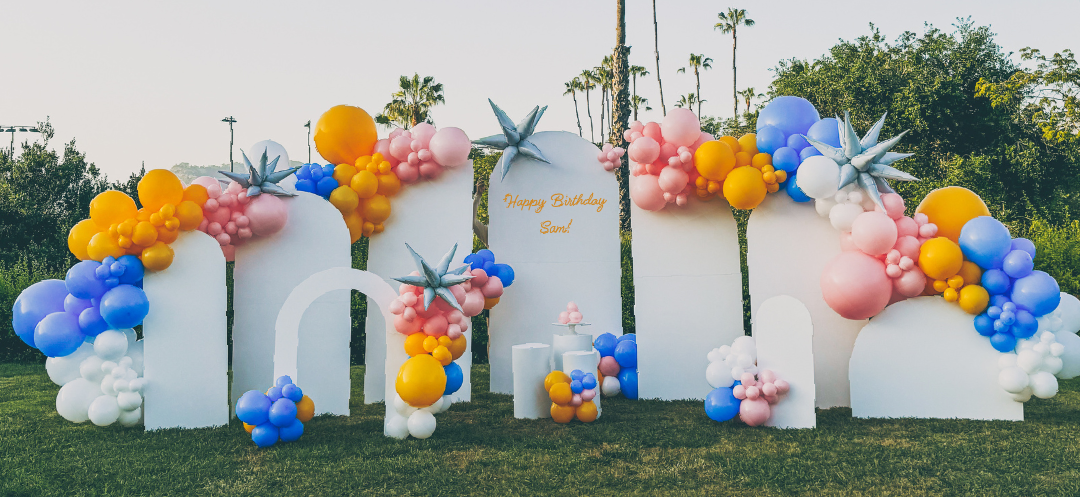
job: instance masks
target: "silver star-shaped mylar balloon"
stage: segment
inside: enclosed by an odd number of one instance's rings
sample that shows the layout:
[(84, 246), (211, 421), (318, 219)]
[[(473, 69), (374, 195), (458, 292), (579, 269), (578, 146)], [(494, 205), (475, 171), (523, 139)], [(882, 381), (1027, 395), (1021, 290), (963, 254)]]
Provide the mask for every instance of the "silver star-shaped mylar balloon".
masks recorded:
[(300, 168), (296, 167), (285, 170), (275, 172), (280, 155), (268, 163), (267, 153), (264, 149), (258, 169), (251, 164), (246, 154), (242, 151), (243, 158), (248, 170), (248, 174), (218, 171), (223, 175), (238, 183), (247, 190), (247, 197), (257, 196), (264, 192), (277, 196), (296, 196), (296, 194), (285, 190), (276, 184), (296, 171)]
[(887, 115), (883, 115), (867, 134), (861, 140), (852, 127), (849, 112), (845, 112), (845, 119), (837, 118), (841, 148), (837, 148), (805, 136), (806, 140), (826, 157), (833, 160), (840, 168), (840, 179), (838, 188), (842, 188), (854, 182), (870, 196), (877, 206), (884, 208), (880, 195), (882, 191), (889, 193), (894, 192), (886, 180), (917, 181), (914, 176), (890, 166), (894, 162), (915, 155), (911, 154), (888, 152), (908, 131), (878, 144), (879, 135)]
[(495, 104), (489, 99), (490, 104), (496, 115), (503, 131), (502, 135), (494, 135), (473, 141), (473, 143), (482, 146), (503, 150), (503, 153), (496, 166), (501, 168), (501, 180), (505, 177), (515, 159), (520, 155), (532, 158), (545, 163), (550, 163), (536, 146), (527, 139), (532, 135), (539, 120), (547, 107), (536, 107), (517, 125)]
[(447, 270), (457, 248), (456, 242), (451, 250), (443, 256), (436, 268), (432, 268), (421, 256), (406, 243), (408, 249), (416, 262), (420, 275), (416, 276), (412, 275), (394, 278), (395, 281), (424, 288), (424, 309), (425, 311), (436, 296), (441, 298), (455, 309), (462, 312), (462, 309), (449, 288), (450, 287), (472, 279), (473, 275), (465, 275), (461, 274), (471, 269), (469, 265), (463, 265), (451, 271)]

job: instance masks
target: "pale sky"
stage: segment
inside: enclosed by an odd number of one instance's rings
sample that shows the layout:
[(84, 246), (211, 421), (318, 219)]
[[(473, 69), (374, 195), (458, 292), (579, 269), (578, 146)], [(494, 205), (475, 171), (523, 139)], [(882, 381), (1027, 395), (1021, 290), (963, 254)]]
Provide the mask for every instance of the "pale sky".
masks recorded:
[[(51, 2), (6, 0), (0, 4), (0, 125), (33, 124), (49, 115), (57, 131), (54, 147), (75, 137), (78, 148), (113, 179), (124, 177), (145, 162), (148, 169), (186, 162), (196, 165), (222, 164), (228, 161), (228, 125), (219, 121), (230, 114), (236, 118), (236, 152), (266, 138), (283, 143), (293, 160), (307, 161), (306, 129), (301, 126), (335, 104), (357, 105), (375, 115), (390, 98), (400, 74), (432, 75), (445, 86), (446, 104), (434, 108), (435, 125), (461, 127), (472, 139), (499, 132), (486, 99), (490, 97), (516, 121), (535, 105), (550, 105), (538, 129), (577, 131), (571, 97), (562, 95), (564, 82), (600, 61), (614, 46), (614, 0), (322, 1)], [(721, 2), (657, 0), (663, 93), (669, 109), (681, 94), (694, 91), (693, 73), (677, 74), (692, 51), (714, 58), (713, 69), (702, 75), (703, 114), (729, 116), (731, 111), (731, 38), (713, 30), (717, 13), (730, 5), (745, 8), (757, 26), (739, 29), (739, 89), (751, 86), (764, 93), (778, 60), (819, 57), (838, 41), (868, 34), (871, 21), (892, 41), (906, 29), (922, 33), (924, 21), (950, 32), (957, 17), (971, 16), (977, 25), (990, 25), (1007, 53), (1030, 45), (1048, 52), (1080, 48), (1076, 34), (1080, 0), (984, 1), (926, 0), (891, 2), (844, 0), (746, 2), (736, 5)], [(651, 74), (637, 82), (638, 92), (656, 109), (641, 120), (661, 120), (655, 73), (651, 0), (627, 0), (627, 44), (632, 46), (630, 63), (647, 67)], [(593, 93), (593, 117), (599, 127), (598, 94)], [(583, 99), (579, 96), (586, 138), (589, 130)], [(16, 141), (38, 138), (32, 133), (16, 133)], [(0, 141), (7, 148), (11, 135), (4, 133)], [(322, 162), (312, 147), (313, 160)]]

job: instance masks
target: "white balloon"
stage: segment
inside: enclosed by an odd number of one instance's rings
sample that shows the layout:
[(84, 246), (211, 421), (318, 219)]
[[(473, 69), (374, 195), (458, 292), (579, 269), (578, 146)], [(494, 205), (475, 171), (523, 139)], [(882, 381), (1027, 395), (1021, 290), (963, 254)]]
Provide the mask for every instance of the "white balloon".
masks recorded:
[(118, 420), (121, 425), (127, 427), (131, 427), (139, 425), (142, 421), (142, 414), (141, 407), (137, 407), (136, 409), (129, 411), (121, 411)]
[(436, 428), (436, 418), (429, 412), (421, 410), (411, 414), (408, 419), (407, 423), (409, 434), (418, 439), (425, 439), (431, 436), (434, 432)]
[(846, 203), (838, 203), (829, 211), (830, 222), (834, 228), (842, 232), (846, 232), (850, 231), (855, 218), (865, 212), (861, 205)]
[(1061, 330), (1073, 333), (1080, 331), (1080, 299), (1067, 293), (1061, 292), (1061, 299), (1056, 311), (1061, 321)]
[(84, 342), (77, 350), (68, 356), (51, 358), (46, 359), (46, 369), (50, 379), (56, 384), (61, 386), (81, 376), (81, 363), (87, 358), (93, 355), (93, 345), (88, 343)]
[(144, 365), (143, 358), (144, 342), (140, 339), (128, 348), (127, 354), (132, 360), (131, 368), (141, 377), (144, 373)]
[(1022, 350), (1017, 355), (1017, 365), (1022, 369), (1028, 373), (1033, 373), (1037, 372), (1043, 361), (1043, 355), (1033, 350)]
[(711, 362), (708, 366), (705, 374), (707, 382), (714, 388), (729, 387), (733, 384), (734, 380), (731, 376), (730, 372), (730, 368), (721, 362)]
[(395, 393), (393, 402), (395, 410), (399, 414), (404, 417), (409, 417), (412, 413), (417, 411), (418, 409), (414, 407), (410, 406), (400, 398), (400, 396)]
[(1002, 388), (1008, 392), (1014, 394), (1022, 392), (1029, 384), (1029, 375), (1019, 367), (1013, 366), (1002, 370), (999, 374), (999, 383)]
[(716, 348), (712, 350), (707, 354), (707, 359), (710, 363), (713, 362), (718, 362), (722, 361), (726, 356), (726, 354), (721, 353), (720, 348)]
[(1058, 391), (1058, 385), (1057, 378), (1047, 372), (1041, 371), (1031, 376), (1031, 386), (1033, 395), (1040, 398), (1046, 399), (1054, 397)]
[(1056, 339), (1064, 347), (1064, 351), (1059, 358), (1062, 360), (1062, 367), (1060, 371), (1056, 373), (1057, 377), (1063, 379), (1069, 379), (1080, 376), (1080, 336), (1068, 331), (1060, 331), (1054, 335)]
[(617, 377), (609, 376), (604, 378), (601, 387), (602, 394), (609, 397), (617, 395), (621, 392), (621, 385)]
[(88, 416), (91, 422), (98, 426), (107, 426), (117, 421), (120, 414), (120, 409), (115, 397), (105, 395), (101, 395), (94, 400), (90, 405), (88, 409)]
[(120, 378), (122, 379), (115, 379), (113, 382), (113, 389), (117, 392), (125, 392), (129, 390), (129, 384), (128, 380)]
[(429, 406), (419, 409), (433, 414), (441, 412), (443, 405), (444, 401), (444, 397), (441, 397)]
[(115, 379), (110, 375), (104, 377), (101, 381), (101, 390), (103, 394), (107, 395), (116, 396), (117, 392), (114, 387), (114, 383)]
[(836, 204), (832, 199), (828, 198), (824, 198), (818, 199), (814, 202), (816, 212), (822, 217), (828, 217), (831, 210)]
[(403, 440), (409, 436), (408, 420), (404, 417), (392, 414), (386, 422), (384, 429), (385, 435), (394, 438)]
[(99, 382), (105, 375), (101, 367), (103, 362), (101, 358), (95, 355), (93, 355), (83, 360), (80, 366), (80, 375), (89, 381), (94, 382)]
[(808, 196), (816, 199), (829, 197), (836, 193), (839, 185), (839, 166), (832, 160), (826, 157), (818, 155), (809, 157), (800, 164), (796, 178), (797, 186)]
[(1043, 363), (1042, 370), (1056, 375), (1061, 370), (1063, 366), (1063, 362), (1061, 358), (1053, 356), (1049, 356), (1044, 358)]
[(141, 377), (129, 381), (129, 390), (133, 392), (142, 392), (145, 387), (147, 383), (146, 379)]
[(128, 347), (128, 341), (127, 337), (123, 332), (116, 330), (106, 330), (97, 336), (94, 343), (94, 350), (96, 354), (104, 360), (116, 362), (126, 354)]
[(142, 403), (142, 397), (139, 393), (126, 391), (124, 392), (119, 392), (116, 398), (119, 408), (124, 411), (131, 411), (140, 407)]
[(734, 381), (741, 381), (742, 375), (747, 372), (744, 368), (736, 366), (731, 369), (731, 376)]
[(86, 422), (89, 418), (88, 411), (91, 403), (97, 398), (103, 395), (99, 385), (82, 378), (78, 378), (66, 384), (58, 391), (56, 402), (57, 412), (66, 420), (76, 423)]
[(750, 355), (752, 360), (756, 362), (756, 343), (753, 337), (744, 335), (736, 338), (733, 342), (731, 348), (731, 353), (744, 353)]
[(442, 404), (441, 408), (439, 412), (444, 412), (450, 409), (453, 402), (452, 395), (444, 395), (442, 398)]
[(1013, 399), (1018, 402), (1026, 402), (1031, 399), (1032, 394), (1032, 390), (1030, 386), (1025, 388), (1022, 392), (1018, 393), (1012, 395)]

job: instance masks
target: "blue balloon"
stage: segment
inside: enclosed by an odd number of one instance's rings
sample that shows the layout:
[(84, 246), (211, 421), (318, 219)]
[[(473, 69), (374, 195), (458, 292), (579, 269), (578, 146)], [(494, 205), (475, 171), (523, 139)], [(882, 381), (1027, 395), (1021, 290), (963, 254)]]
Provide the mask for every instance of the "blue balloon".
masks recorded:
[(596, 337), (593, 345), (599, 353), (601, 357), (613, 356), (618, 340), (612, 333), (605, 333)]
[(1034, 263), (1031, 255), (1027, 252), (1023, 250), (1011, 250), (1005, 257), (1001, 267), (1004, 272), (1011, 278), (1022, 278), (1030, 274), (1034, 268)]
[(283, 397), (281, 387), (275, 386), (268, 389), (267, 394), (266, 394), (271, 401), (271, 402), (275, 402)]
[(460, 389), (463, 384), (463, 372), (460, 366), (456, 362), (452, 362), (443, 368), (447, 378), (446, 387), (444, 391), (444, 395), (449, 395), (454, 393)]
[(776, 170), (783, 170), (789, 173), (795, 172), (800, 164), (800, 160), (798, 152), (794, 149), (789, 147), (782, 147), (773, 152), (772, 164)]
[(245, 423), (258, 426), (267, 422), (272, 402), (264, 393), (257, 390), (251, 390), (244, 393), (237, 402), (235, 410), (236, 416)]
[(802, 149), (799, 153), (800, 160), (800, 164), (808, 158), (812, 156), (822, 155), (820, 151), (815, 148), (811, 146)]
[(1017, 338), (1029, 338), (1035, 334), (1038, 329), (1038, 323), (1035, 317), (1028, 311), (1021, 309), (1016, 311), (1012, 331), (1013, 335)]
[(332, 176), (334, 174), (335, 170), (335, 166), (332, 164), (327, 164), (322, 166), (322, 172), (324, 177)]
[(465, 264), (469, 264), (473, 268), (481, 268), (484, 262), (483, 257), (477, 254), (473, 253), (466, 256), (463, 261)]
[(85, 340), (85, 336), (80, 329), (77, 316), (64, 312), (55, 312), (44, 317), (36, 326), (33, 339), (34, 343), (41, 352), (49, 357), (62, 357), (73, 353)]
[(269, 422), (278, 427), (288, 426), (296, 419), (297, 411), (296, 403), (289, 399), (285, 398), (281, 398), (273, 402), (269, 412)]
[(637, 362), (637, 346), (635, 341), (631, 340), (626, 340), (618, 342), (614, 354), (614, 358), (622, 368), (636, 368)]
[(1012, 240), (1011, 245), (1011, 250), (1022, 250), (1030, 254), (1031, 258), (1035, 258), (1036, 254), (1036, 248), (1033, 242), (1026, 238), (1017, 238)]
[(315, 182), (310, 179), (302, 179), (296, 181), (295, 186), (296, 190), (310, 193), (317, 194), (317, 190)]
[(839, 132), (839, 121), (834, 118), (825, 118), (813, 124), (805, 134), (807, 137), (834, 147), (841, 147)]
[(625, 334), (618, 337), (618, 342), (627, 341), (627, 340), (636, 342), (636, 334), (632, 333), (628, 334)]
[(991, 269), (983, 272), (981, 279), (981, 284), (987, 291), (991, 295), (1000, 295), (1008, 293), (1011, 284), (1011, 280), (1005, 272), (999, 269)]
[(796, 175), (791, 174), (786, 182), (785, 190), (792, 199), (796, 202), (808, 202), (812, 199), (806, 195), (797, 185), (795, 179)]
[(494, 268), (494, 263), (490, 261), (485, 260), (481, 266), (480, 269), (482, 269), (486, 272), (490, 274), (492, 271), (493, 266)]
[(511, 266), (504, 264), (491, 264), (490, 268), (493, 273), (491, 275), (499, 277), (504, 287), (509, 287), (514, 282), (515, 274)]
[(303, 393), (301, 389), (295, 385), (291, 383), (281, 387), (281, 393), (283, 397), (290, 400), (294, 402), (299, 402), (303, 397)]
[(310, 169), (310, 179), (317, 184), (321, 180), (322, 180), (324, 176), (322, 167), (314, 163)]
[(994, 326), (994, 319), (984, 313), (979, 315), (974, 318), (974, 326), (976, 330), (980, 335), (988, 337), (994, 335), (995, 331)]
[(1014, 351), (1016, 344), (1016, 338), (1012, 335), (1008, 333), (1001, 333), (999, 332), (990, 337), (991, 344), (995, 350), (1004, 353)]
[(1027, 310), (1036, 316), (1042, 316), (1055, 310), (1060, 302), (1060, 287), (1054, 278), (1042, 271), (1037, 270), (1022, 278), (1015, 280), (1011, 293), (1011, 301), (1015, 303), (1017, 307)]
[(617, 376), (620, 383), (620, 388), (622, 393), (627, 399), (634, 400), (638, 399), (638, 377), (636, 369), (623, 368)]
[(590, 373), (586, 373), (582, 379), (582, 385), (584, 389), (593, 389), (597, 387), (597, 380), (594, 374)]
[(294, 173), (298, 181), (301, 180), (310, 180), (311, 178), (310, 164), (304, 164)]
[(814, 106), (806, 99), (794, 96), (781, 96), (770, 101), (759, 113), (757, 123), (757, 129), (759, 130), (768, 125), (776, 127), (786, 135), (799, 134), (806, 134), (811, 127), (820, 120), (820, 115)]
[(304, 431), (304, 425), (300, 420), (296, 419), (289, 425), (279, 428), (279, 437), (282, 442), (292, 442), (298, 440), (302, 435)]
[(733, 419), (739, 412), (741, 401), (733, 395), (733, 389), (729, 387), (721, 387), (713, 390), (707, 395), (704, 404), (705, 411), (708, 417), (714, 421), (723, 422)]
[(578, 369), (576, 369), (571, 372), (569, 376), (570, 376), (571, 380), (575, 380), (580, 381), (584, 376), (584, 372)]
[(338, 182), (331, 176), (325, 176), (316, 183), (316, 193), (325, 198), (329, 198), (333, 190), (339, 186)]
[(475, 253), (485, 261), (493, 263), (495, 262), (495, 256), (491, 250), (487, 249), (482, 249)]
[(779, 129), (773, 126), (759, 127), (756, 136), (756, 142), (759, 153), (773, 154), (778, 149), (786, 146), (786, 139), (784, 133)]
[(57, 312), (65, 312), (65, 300), (68, 294), (64, 280), (51, 279), (38, 282), (28, 287), (20, 293), (13, 306), (12, 311), (13, 316), (12, 325), (16, 334), (28, 345), (36, 348), (34, 340), (34, 332), (37, 325), (45, 316)]
[(572, 380), (570, 384), (571, 389), (574, 394), (580, 394), (584, 389), (583, 385), (581, 380)]
[(102, 332), (110, 329), (108, 324), (101, 315), (98, 307), (89, 307), (81, 312), (78, 316), (78, 323), (83, 333), (88, 336), (97, 336)]
[(109, 288), (102, 279), (98, 278), (96, 271), (102, 264), (92, 260), (78, 262), (67, 271), (65, 282), (68, 292), (80, 299), (87, 299), (100, 298)]
[(263, 423), (254, 427), (251, 433), (252, 439), (259, 447), (264, 448), (274, 445), (278, 441), (280, 432), (278, 427), (270, 423)]
[(84, 310), (93, 307), (93, 303), (89, 300), (80, 299), (70, 294), (64, 299), (64, 312), (66, 312), (77, 316)]
[(979, 216), (965, 223), (961, 230), (958, 240), (964, 256), (984, 269), (1000, 268), (1003, 260), (1010, 251), (1011, 241), (1011, 236), (1007, 228), (999, 221), (989, 216)]
[(119, 278), (119, 284), (131, 284), (133, 285), (142, 281), (145, 273), (145, 269), (140, 259), (134, 255), (124, 255), (116, 261), (123, 267), (123, 271)]
[(114, 329), (132, 328), (142, 323), (149, 310), (149, 302), (143, 290), (131, 285), (120, 285), (105, 293), (100, 302), (99, 309), (101, 315), (108, 324)]
[(808, 141), (800, 134), (793, 134), (787, 137), (787, 147), (788, 147), (800, 152), (805, 148), (810, 146)]
[(283, 387), (287, 385), (293, 384), (293, 381), (290, 376), (286, 375), (282, 375), (275, 380), (275, 386), (279, 387)]

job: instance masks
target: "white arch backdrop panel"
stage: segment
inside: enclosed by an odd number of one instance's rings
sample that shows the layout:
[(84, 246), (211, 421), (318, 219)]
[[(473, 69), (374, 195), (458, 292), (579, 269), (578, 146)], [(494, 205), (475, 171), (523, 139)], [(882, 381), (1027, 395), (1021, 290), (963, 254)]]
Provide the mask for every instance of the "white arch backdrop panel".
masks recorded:
[(815, 368), (813, 356), (813, 338), (814, 330), (810, 313), (802, 303), (790, 296), (782, 295), (768, 299), (760, 304), (754, 315), (754, 335), (758, 357), (757, 362), (759, 369), (773, 370), (779, 378), (789, 382), (791, 389), (772, 409), (772, 414), (764, 425), (785, 428), (816, 428), (815, 395)]
[(848, 378), (848, 364), (857, 335), (867, 320), (846, 320), (827, 306), (821, 294), (820, 279), (824, 267), (840, 252), (839, 233), (827, 219), (818, 215), (812, 203), (798, 204), (783, 192), (769, 195), (751, 214), (747, 228), (747, 258), (752, 315), (756, 317), (760, 303), (779, 295), (789, 295), (801, 301), (809, 311), (813, 321), (813, 335), (817, 408), (827, 408), (851, 405)]
[[(472, 250), (472, 200), (473, 168), (471, 160), (465, 165), (444, 170), (443, 174), (434, 181), (423, 181), (406, 186), (392, 201), (393, 212), (383, 233), (372, 236), (369, 243), (367, 270), (380, 276), (394, 289), (400, 284), (390, 278), (407, 275), (417, 270), (415, 263), (405, 246), (406, 242), (428, 261), (434, 263), (457, 242), (458, 246), (451, 268), (462, 265), (464, 259)], [(369, 297), (366, 324), (365, 381), (364, 394), (366, 404), (385, 400), (386, 335), (382, 332), (386, 327), (382, 311), (373, 308), (373, 303)], [(456, 402), (471, 400), (471, 364), (472, 328), (465, 334), (469, 345), (464, 354), (456, 361), (462, 369), (464, 380), (461, 389), (452, 396)]]
[(173, 263), (164, 271), (146, 273), (143, 287), (151, 306), (143, 324), (145, 377), (147, 381), (144, 409), (145, 428), (149, 430), (163, 428), (199, 428), (225, 425), (229, 422), (228, 355), (226, 311), (227, 305), (224, 256), (217, 241), (202, 231), (183, 232), (171, 246), (175, 253)]
[(639, 398), (668, 400), (702, 399), (711, 391), (707, 383), (699, 381), (708, 365), (707, 354), (712, 349), (732, 342), (736, 337), (744, 335), (742, 313), (742, 287), (737, 226), (726, 201), (719, 199), (703, 202), (692, 197), (685, 208), (671, 205), (658, 212), (650, 212), (632, 205), (632, 237), (635, 301), (634, 309), (638, 348)]
[[(492, 392), (513, 393), (512, 345), (528, 343), (548, 343), (555, 329), (551, 325), (569, 301), (576, 301), (590, 326), (584, 329), (595, 336), (605, 332), (621, 335), (620, 253), (618, 219), (619, 213), (619, 191), (614, 173), (605, 171), (597, 159), (599, 148), (570, 132), (537, 132), (530, 139), (551, 163), (547, 164), (522, 156), (518, 157), (503, 181), (499, 169), (492, 173), (489, 194), (489, 243), (497, 262), (512, 265), (516, 275), (513, 286), (507, 289), (497, 306), (490, 311), (489, 353)], [(578, 194), (606, 201), (598, 213), (598, 205), (553, 206), (558, 197), (575, 198)], [(508, 205), (512, 200), (545, 202), (542, 208), (523, 209)], [(545, 226), (548, 230), (568, 226), (567, 232), (541, 233)]]
[[(270, 237), (254, 239), (237, 248), (233, 278), (233, 376), (231, 404), (248, 390), (264, 391), (274, 383), (275, 322), (282, 305), (292, 290), (311, 275), (329, 268), (351, 268), (350, 237), (340, 212), (320, 196), (300, 191), (296, 197), (283, 199), (289, 210), (289, 221), (280, 232)], [(318, 413), (348, 414), (348, 369), (350, 358), (350, 291), (338, 290), (326, 294), (317, 299), (303, 316), (300, 334), (305, 337), (321, 337), (320, 340), (301, 340), (298, 345), (299, 374), (312, 379), (315, 375), (305, 373), (307, 369), (341, 371), (342, 378), (323, 378), (319, 381), (338, 389), (325, 395), (334, 399), (346, 398), (345, 402), (320, 400), (312, 395)], [(321, 388), (317, 385), (297, 383), (306, 392)]]

